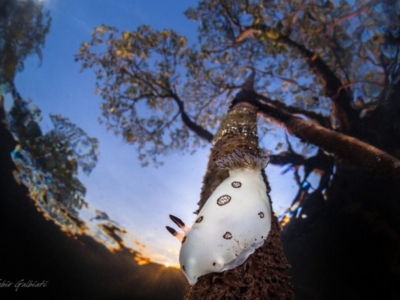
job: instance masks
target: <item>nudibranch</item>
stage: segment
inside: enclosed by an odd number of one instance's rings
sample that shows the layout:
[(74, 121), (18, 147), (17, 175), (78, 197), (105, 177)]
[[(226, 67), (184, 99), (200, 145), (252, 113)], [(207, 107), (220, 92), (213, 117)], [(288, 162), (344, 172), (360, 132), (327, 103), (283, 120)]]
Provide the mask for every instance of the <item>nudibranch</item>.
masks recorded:
[(261, 171), (267, 164), (269, 160), (268, 156), (257, 157), (253, 155), (236, 150), (231, 154), (215, 162), (218, 167), (229, 170), (229, 176), (214, 191), (198, 214), (191, 228), (187, 227), (182, 220), (174, 216), (170, 215), (171, 220), (186, 233), (179, 233), (171, 227), (166, 227), (169, 232), (180, 240), (182, 244), (179, 257), (180, 266), (191, 285), (195, 284), (200, 276), (210, 273), (233, 269), (244, 263), (247, 259), (258, 247), (262, 246), (271, 228), (271, 206), (266, 187)]

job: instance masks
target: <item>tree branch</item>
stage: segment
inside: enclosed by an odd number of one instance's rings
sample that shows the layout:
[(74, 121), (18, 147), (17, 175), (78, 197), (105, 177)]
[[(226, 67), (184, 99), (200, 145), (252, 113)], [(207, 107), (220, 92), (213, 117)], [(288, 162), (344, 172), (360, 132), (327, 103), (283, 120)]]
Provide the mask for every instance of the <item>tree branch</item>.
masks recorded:
[[(341, 130), (348, 133), (351, 129), (350, 122), (356, 115), (351, 106), (351, 97), (346, 90), (342, 88), (343, 85), (341, 81), (321, 58), (316, 54), (308, 49), (303, 45), (299, 44), (291, 39), (287, 36), (283, 35), (278, 32), (279, 36), (275, 39), (276, 42), (284, 44), (299, 51), (300, 55), (305, 58), (310, 68), (323, 82), (326, 92), (326, 96), (332, 100), (333, 107), (332, 111), (340, 122)], [(248, 27), (239, 34), (239, 36), (235, 39), (235, 43), (241, 42), (251, 35), (253, 38), (256, 33), (260, 33), (259, 29)]]
[(269, 105), (272, 105), (279, 109), (282, 109), (292, 114), (300, 114), (305, 116), (314, 121), (319, 123), (320, 125), (325, 126), (329, 123), (328, 119), (322, 115), (321, 114), (310, 111), (305, 110), (291, 106), (287, 106), (283, 103), (279, 101), (275, 100), (273, 100), (267, 97), (260, 94), (256, 94), (256, 98), (263, 101), (263, 103), (265, 103)]
[(246, 29), (240, 33), (238, 37), (237, 36), (234, 42), (236, 43), (240, 43), (241, 42), (249, 36), (254, 37), (255, 34), (260, 32), (260, 30), (251, 28), (248, 28)]
[(305, 157), (294, 152), (288, 151), (283, 151), (276, 155), (270, 155), (270, 159), (269, 163), (274, 164), (272, 165), (284, 166), (289, 164), (293, 166), (299, 166), (303, 164), (305, 160)]
[(209, 142), (212, 142), (213, 138), (213, 134), (208, 131), (201, 126), (191, 120), (189, 116), (187, 114), (184, 108), (184, 104), (182, 100), (180, 99), (178, 95), (171, 91), (170, 90), (172, 99), (176, 102), (179, 108), (179, 109), (183, 123), (191, 130), (200, 137)]
[(280, 42), (298, 50), (301, 55), (305, 58), (311, 70), (319, 76), (324, 83), (327, 97), (331, 98), (334, 111), (341, 124), (342, 131), (346, 132), (350, 132), (350, 122), (356, 115), (351, 106), (351, 97), (346, 90), (342, 88), (343, 85), (340, 79), (336, 76), (325, 62), (317, 55), (313, 52), (309, 50), (303, 45), (301, 45), (284, 35), (279, 35), (276, 42)]
[(231, 15), (227, 6), (220, 0), (219, 2), (225, 13), (224, 15), (230, 23), (235, 25), (235, 26), (240, 28), (241, 26), (241, 25), (238, 20)]
[(274, 78), (276, 78), (280, 80), (288, 83), (293, 84), (299, 87), (302, 91), (311, 90), (311, 89), (298, 83), (297, 81), (293, 79), (280, 76), (273, 74), (273, 72), (272, 71), (268, 71), (258, 70), (261, 74), (270, 76)]
[(329, 152), (337, 154), (340, 157), (360, 166), (389, 176), (400, 182), (400, 161), (387, 153), (364, 142), (355, 138), (328, 129), (313, 123), (305, 121), (300, 118), (296, 117), (285, 111), (270, 105), (266, 105), (259, 103), (258, 107), (261, 114), (286, 128), (288, 132), (298, 137), (304, 141), (311, 143)]
[(345, 20), (347, 20), (365, 11), (371, 4), (372, 3), (369, 3), (359, 9), (355, 11), (354, 12), (342, 17), (337, 20), (332, 24), (331, 25), (327, 30), (325, 34), (326, 35), (328, 35), (334, 28), (336, 26), (340, 23)]
[[(185, 110), (183, 101), (180, 98), (172, 89), (170, 86), (162, 86), (158, 84), (159, 87), (167, 91), (169, 95), (161, 96), (155, 88), (150, 81), (143, 79), (148, 76), (146, 73), (142, 72), (143, 73), (140, 79), (146, 83), (154, 92), (156, 97), (164, 98), (171, 97), (175, 101), (178, 106), (181, 117), (183, 122), (187, 127), (201, 138), (211, 143), (214, 135), (190, 119)], [(125, 73), (133, 77), (136, 76), (132, 73), (125, 69), (122, 69)]]

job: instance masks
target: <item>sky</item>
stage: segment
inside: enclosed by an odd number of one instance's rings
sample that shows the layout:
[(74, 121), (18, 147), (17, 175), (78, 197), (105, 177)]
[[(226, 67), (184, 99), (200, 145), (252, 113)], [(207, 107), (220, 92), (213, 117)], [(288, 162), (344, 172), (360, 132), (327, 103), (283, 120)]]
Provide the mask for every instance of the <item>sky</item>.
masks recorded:
[[(48, 114), (60, 114), (83, 129), (88, 135), (99, 139), (99, 163), (88, 177), (82, 173), (79, 178), (87, 189), (85, 200), (89, 203), (90, 209), (81, 211), (81, 216), (87, 220), (94, 216), (94, 208), (106, 212), (109, 217), (130, 232), (127, 245), (142, 252), (156, 262), (173, 266), (178, 264), (179, 242), (166, 231), (165, 225), (174, 226), (168, 217), (169, 213), (178, 216), (187, 224), (191, 224), (196, 216), (192, 213), (196, 210), (211, 145), (192, 154), (174, 153), (163, 157), (164, 165), (157, 168), (151, 165), (144, 168), (140, 166), (134, 146), (126, 144), (121, 138), (106, 130), (105, 126), (99, 124), (101, 97), (94, 94), (95, 84), (95, 75), (90, 71), (80, 72), (80, 64), (73, 60), (82, 42), (90, 40), (93, 29), (102, 24), (114, 26), (120, 30), (135, 30), (139, 25), (147, 24), (156, 29), (173, 29), (185, 36), (191, 41), (196, 41), (196, 22), (186, 19), (183, 13), (189, 6), (196, 6), (197, 0), (166, 0), (162, 1), (150, 0), (43, 0), (51, 13), (52, 23), (43, 52), (43, 60), (40, 65), (38, 57), (31, 57), (26, 60), (24, 70), (17, 75), (15, 83), (17, 88), (24, 99), (30, 98), (42, 111), (43, 119), (40, 125), (44, 133), (54, 128)], [(289, 206), (297, 190), (290, 171), (281, 176), (282, 169), (268, 165), (266, 170), (272, 189), (271, 196), (275, 211), (279, 213)], [(137, 241), (147, 246), (139, 249), (133, 241)]]

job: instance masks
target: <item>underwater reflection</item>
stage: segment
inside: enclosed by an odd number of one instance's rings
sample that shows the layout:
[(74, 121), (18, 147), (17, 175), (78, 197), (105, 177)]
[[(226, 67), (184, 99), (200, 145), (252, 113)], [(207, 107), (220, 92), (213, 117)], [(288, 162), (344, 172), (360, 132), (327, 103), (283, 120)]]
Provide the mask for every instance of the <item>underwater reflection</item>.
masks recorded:
[[(17, 169), (13, 173), (14, 177), (18, 184), (22, 184), (28, 188), (29, 194), (38, 210), (47, 220), (51, 220), (70, 236), (81, 235), (87, 235), (104, 245), (111, 251), (119, 251), (126, 247), (133, 255), (133, 259), (140, 265), (151, 263), (151, 259), (124, 245), (124, 239), (132, 239), (132, 235), (116, 222), (110, 219), (106, 213), (91, 207), (85, 200), (86, 188), (77, 177), (80, 170), (88, 175), (95, 167), (98, 160), (98, 142), (96, 138), (89, 137), (83, 130), (66, 118), (59, 115), (49, 115), (55, 128), (43, 135), (38, 123), (41, 119), (41, 110), (36, 106), (31, 107), (29, 102), (20, 98), (18, 93), (15, 94), (13, 106), (7, 116), (9, 128), (19, 143), (11, 153), (11, 157)], [(92, 216), (86, 220), (80, 216), (80, 211), (85, 211), (85, 215)]]

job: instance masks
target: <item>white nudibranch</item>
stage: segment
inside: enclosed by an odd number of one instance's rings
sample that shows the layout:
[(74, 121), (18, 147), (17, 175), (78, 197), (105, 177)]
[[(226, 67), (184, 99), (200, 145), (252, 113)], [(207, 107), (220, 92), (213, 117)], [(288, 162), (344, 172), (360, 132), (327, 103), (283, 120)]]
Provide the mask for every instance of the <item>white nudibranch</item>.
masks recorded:
[(267, 164), (270, 158), (266, 156), (258, 157), (236, 150), (231, 155), (227, 156), (216, 162), (219, 168), (229, 169), (229, 176), (214, 191), (198, 214), (196, 219), (191, 228), (187, 227), (179, 218), (170, 215), (171, 220), (181, 228), (185, 234), (179, 233), (167, 225), (167, 230), (182, 242), (179, 258), (181, 268), (191, 285), (195, 284), (200, 276), (210, 273), (233, 269), (244, 263), (247, 259), (258, 247), (262, 246), (271, 228), (271, 208), (266, 186), (262, 176), (261, 171)]

